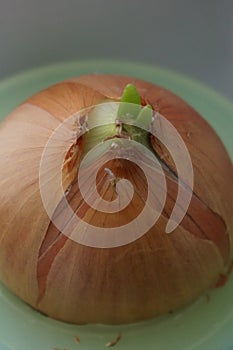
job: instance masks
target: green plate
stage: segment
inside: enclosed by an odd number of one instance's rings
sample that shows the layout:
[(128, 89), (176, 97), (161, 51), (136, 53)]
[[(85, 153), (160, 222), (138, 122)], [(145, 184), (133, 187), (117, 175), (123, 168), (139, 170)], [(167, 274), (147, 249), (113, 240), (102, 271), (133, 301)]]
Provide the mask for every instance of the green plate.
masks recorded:
[[(38, 313), (9, 292), (4, 286), (0, 284), (0, 350), (51, 350), (56, 349), (79, 350), (97, 350), (106, 349), (106, 343), (113, 340), (120, 332), (123, 336), (114, 348), (122, 350), (140, 350), (144, 348), (148, 350), (228, 350), (233, 349), (233, 304), (232, 300), (233, 288), (233, 278), (231, 278), (225, 287), (213, 290), (200, 298), (187, 307), (174, 313), (146, 322), (125, 326), (106, 326), (98, 325), (76, 326), (52, 320)], [(210, 123), (220, 136), (233, 159), (233, 139), (232, 135), (233, 123), (233, 105), (223, 97), (201, 84), (187, 78), (166, 70), (150, 66), (125, 62), (103, 61), (90, 61), (82, 62), (78, 61), (52, 65), (29, 71), (0, 82), (0, 119), (4, 118), (12, 109), (29, 96), (58, 81), (74, 76), (90, 73), (110, 73), (131, 75), (157, 83), (171, 90), (182, 97), (199, 111)], [(77, 335), (80, 339), (80, 344), (75, 343), (74, 339)]]

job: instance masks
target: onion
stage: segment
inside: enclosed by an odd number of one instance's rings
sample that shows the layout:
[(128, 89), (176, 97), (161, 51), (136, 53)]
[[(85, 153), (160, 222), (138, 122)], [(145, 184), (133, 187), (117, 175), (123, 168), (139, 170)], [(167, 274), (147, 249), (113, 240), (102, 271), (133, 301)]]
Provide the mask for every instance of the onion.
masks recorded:
[[(148, 82), (128, 77), (104, 75), (90, 75), (76, 78), (56, 84), (30, 98), (11, 113), (0, 125), (0, 278), (9, 289), (36, 309), (56, 319), (77, 324), (90, 323), (119, 324), (139, 321), (166, 313), (190, 302), (216, 283), (220, 275), (229, 262), (233, 248), (233, 170), (232, 163), (221, 141), (205, 120), (185, 102), (168, 90)], [(167, 235), (166, 228), (177, 201), (179, 190), (183, 185), (183, 194), (191, 196), (184, 216), (173, 231)], [(193, 173), (193, 189), (190, 173), (180, 175), (173, 153), (182, 144), (191, 158)], [(89, 184), (91, 176), (96, 189), (106, 208), (120, 205), (119, 198), (123, 201), (130, 197), (130, 201), (119, 211), (108, 212), (98, 209), (98, 201), (92, 198), (94, 189), (86, 186), (86, 193), (82, 194), (80, 182)], [(120, 231), (142, 214), (150, 194), (157, 210), (164, 204), (157, 221), (151, 224), (151, 211), (128, 231)], [(116, 112), (117, 105), (121, 113), (140, 122), (142, 127), (116, 119), (115, 124), (104, 125), (103, 115), (110, 116)], [(159, 171), (154, 175), (149, 154), (156, 158)], [(110, 150), (117, 148), (120, 156), (109, 159)], [(178, 143), (169, 130), (175, 129), (183, 143)], [(164, 194), (162, 184), (167, 186), (164, 202), (160, 204), (160, 195)], [(67, 201), (74, 212), (72, 217), (65, 209)], [(99, 126), (90, 130), (90, 123), (96, 120)], [(78, 182), (78, 174), (86, 158), (86, 162)], [(128, 103), (134, 103), (134, 109), (123, 106)], [(145, 233), (138, 232), (148, 224), (148, 229)], [(182, 154), (178, 162), (186, 164)], [(65, 234), (60, 227), (71, 228)], [(72, 236), (72, 232), (77, 228), (77, 237)], [(94, 156), (87, 158), (95, 148)], [(147, 176), (141, 166), (147, 168)], [(149, 188), (148, 177), (153, 186)], [(95, 174), (94, 165), (98, 168)], [(87, 203), (87, 196), (91, 203)], [(117, 234), (119, 229), (119, 243)], [(85, 244), (88, 239), (91, 243)]]

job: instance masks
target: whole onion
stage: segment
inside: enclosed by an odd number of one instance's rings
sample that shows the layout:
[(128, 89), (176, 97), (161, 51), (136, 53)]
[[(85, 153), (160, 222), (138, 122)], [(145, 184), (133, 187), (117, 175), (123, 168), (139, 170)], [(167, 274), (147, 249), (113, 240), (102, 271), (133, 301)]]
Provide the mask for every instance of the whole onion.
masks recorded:
[[(204, 119), (188, 104), (168, 90), (148, 82), (123, 76), (91, 75), (76, 78), (56, 84), (30, 98), (11, 113), (0, 125), (0, 278), (9, 289), (36, 309), (56, 319), (74, 323), (102, 323), (109, 324), (128, 323), (146, 319), (171, 311), (190, 302), (216, 283), (220, 274), (230, 261), (233, 245), (233, 168), (232, 163), (220, 139)], [(149, 194), (148, 180), (139, 164), (126, 157), (107, 158), (109, 151), (102, 147), (106, 143), (121, 149), (121, 141), (132, 142), (132, 138), (155, 156), (163, 172), (167, 190), (163, 209), (157, 221), (143, 234), (138, 234), (140, 227), (135, 226), (135, 238), (127, 242), (128, 234), (134, 237), (132, 230), (121, 236), (125, 243), (117, 244), (115, 235), (110, 245), (83, 244), (62, 231), (61, 224), (65, 228), (72, 222), (71, 217), (64, 209), (67, 200), (74, 213), (77, 222), (81, 221), (105, 232), (111, 236), (111, 228), (120, 229), (132, 221), (142, 213)], [(78, 173), (83, 160), (96, 147), (95, 158), (89, 159), (80, 179), (85, 184), (94, 173), (93, 164), (99, 166), (94, 182), (98, 193), (108, 204), (117, 200), (119, 190), (124, 196), (124, 188), (130, 182), (134, 190), (130, 203), (118, 212), (107, 212), (100, 210), (92, 197), (92, 187), (89, 193), (93, 206), (84, 199), (78, 179)], [(105, 126), (100, 113), (111, 114), (115, 102), (123, 110), (124, 95), (127, 103), (127, 93), (131, 88), (132, 101), (139, 98), (142, 107), (140, 120), (144, 129), (149, 125), (154, 134), (116, 119), (116, 125)], [(192, 162), (193, 176), (193, 189), (188, 183), (190, 178), (181, 176), (172, 155), (177, 143), (162, 125), (160, 137), (156, 137), (157, 128), (156, 115), (162, 121), (162, 117), (172, 125), (183, 141)], [(191, 200), (179, 225), (170, 234), (166, 234), (166, 227), (176, 203), (180, 185), (187, 195), (191, 193)], [(153, 198), (159, 206), (161, 188), (158, 178), (154, 178), (146, 151), (131, 146), (130, 153), (147, 167), (152, 187)], [(96, 114), (101, 122), (98, 127), (88, 131), (89, 124)], [(57, 187), (57, 179), (60, 175), (63, 196)], [(86, 229), (80, 237), (86, 237), (93, 235)], [(62, 157), (63, 161), (61, 169), (57, 168), (58, 160)], [(149, 213), (142, 225), (152, 220)], [(99, 105), (103, 112), (95, 112)], [(98, 154), (99, 142), (102, 148)], [(121, 179), (127, 179), (125, 186)], [(83, 227), (80, 223), (79, 235)]]

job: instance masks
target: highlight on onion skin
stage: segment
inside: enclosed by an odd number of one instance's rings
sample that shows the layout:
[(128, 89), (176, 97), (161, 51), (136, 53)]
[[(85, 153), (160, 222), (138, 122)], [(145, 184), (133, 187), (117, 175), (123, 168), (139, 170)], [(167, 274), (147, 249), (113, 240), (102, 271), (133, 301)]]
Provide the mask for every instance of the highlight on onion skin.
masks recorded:
[[(215, 284), (230, 260), (233, 248), (233, 168), (232, 163), (220, 139), (206, 121), (188, 104), (168, 90), (148, 82), (130, 77), (109, 75), (87, 75), (61, 82), (33, 96), (13, 111), (0, 125), (0, 279), (13, 292), (36, 309), (56, 319), (76, 324), (91, 323), (118, 324), (136, 322), (163, 314), (189, 303)], [(191, 203), (183, 220), (173, 233), (165, 234), (165, 228), (176, 200), (177, 190), (177, 168), (167, 148), (152, 135), (149, 140), (150, 145), (162, 165), (167, 184), (167, 197), (163, 212), (153, 227), (143, 236), (130, 244), (113, 248), (94, 248), (79, 244), (70, 239), (57, 229), (47, 214), (41, 198), (39, 182), (39, 168), (43, 151), (54, 130), (70, 116), (85, 108), (107, 101), (120, 101), (125, 87), (129, 83), (134, 85), (139, 93), (142, 105), (149, 105), (171, 122), (183, 139), (190, 154), (194, 173), (194, 185)], [(78, 138), (73, 124), (69, 132), (70, 149), (65, 158), (62, 173), (64, 191), (69, 188), (66, 198), (77, 215), (93, 226), (116, 227), (128, 222), (143, 209), (147, 194), (146, 180), (140, 168), (126, 160), (114, 159), (100, 169), (97, 178), (99, 193), (108, 201), (115, 197), (114, 187), (109, 185), (109, 179), (104, 168), (112, 168), (117, 177), (126, 178), (133, 184), (135, 191), (132, 203), (120, 213), (108, 214), (98, 212), (83, 202), (77, 179), (77, 173), (85, 145), (85, 135)], [(56, 189), (51, 186), (51, 195), (56, 203), (55, 215), (62, 215), (62, 198), (56, 197)], [(62, 149), (55, 147), (51, 156), (55, 158)]]

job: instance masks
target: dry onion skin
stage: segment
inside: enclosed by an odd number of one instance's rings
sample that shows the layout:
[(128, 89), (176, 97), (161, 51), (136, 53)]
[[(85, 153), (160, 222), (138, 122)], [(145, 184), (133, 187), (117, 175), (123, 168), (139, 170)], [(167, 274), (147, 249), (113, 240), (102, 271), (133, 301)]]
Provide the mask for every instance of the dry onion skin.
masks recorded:
[[(220, 139), (204, 119), (188, 104), (168, 90), (145, 81), (124, 76), (104, 75), (86, 75), (62, 82), (50, 87), (30, 98), (11, 113), (0, 125), (0, 279), (13, 292), (36, 309), (55, 319), (78, 324), (94, 323), (115, 324), (136, 322), (163, 314), (189, 303), (215, 284), (220, 274), (230, 261), (233, 245), (232, 241), (233, 231), (233, 170), (232, 163)], [(41, 158), (46, 145), (54, 130), (70, 116), (87, 107), (107, 101), (120, 101), (127, 84), (133, 84), (139, 93), (142, 105), (150, 105), (154, 111), (159, 111), (176, 129), (183, 139), (191, 157), (194, 174), (194, 187), (190, 205), (184, 218), (176, 229), (169, 235), (164, 232), (177, 195), (177, 169), (167, 149), (153, 136), (148, 137), (150, 145), (161, 163), (166, 179), (168, 190), (165, 206), (158, 220), (142, 237), (128, 244), (112, 248), (96, 248), (77, 243), (66, 236), (51, 222), (42, 202), (39, 183), (39, 170)], [(128, 178), (136, 190), (132, 202), (121, 213), (105, 214), (83, 204), (77, 180), (77, 174), (85, 145), (85, 135), (74, 139), (74, 125), (68, 130), (72, 144), (64, 160), (62, 175), (64, 191), (68, 189), (67, 199), (71, 206), (82, 219), (95, 226), (117, 227), (129, 221), (142, 210), (146, 196), (145, 181), (141, 169), (126, 160), (114, 160), (108, 164), (118, 178)], [(107, 201), (114, 197), (114, 188), (106, 174), (105, 167), (98, 172), (99, 190)], [(56, 202), (57, 210), (63, 198), (56, 197), (56, 189), (51, 185), (51, 196)], [(55, 159), (62, 149), (54, 147), (52, 155)], [(62, 209), (58, 215), (62, 216)]]

